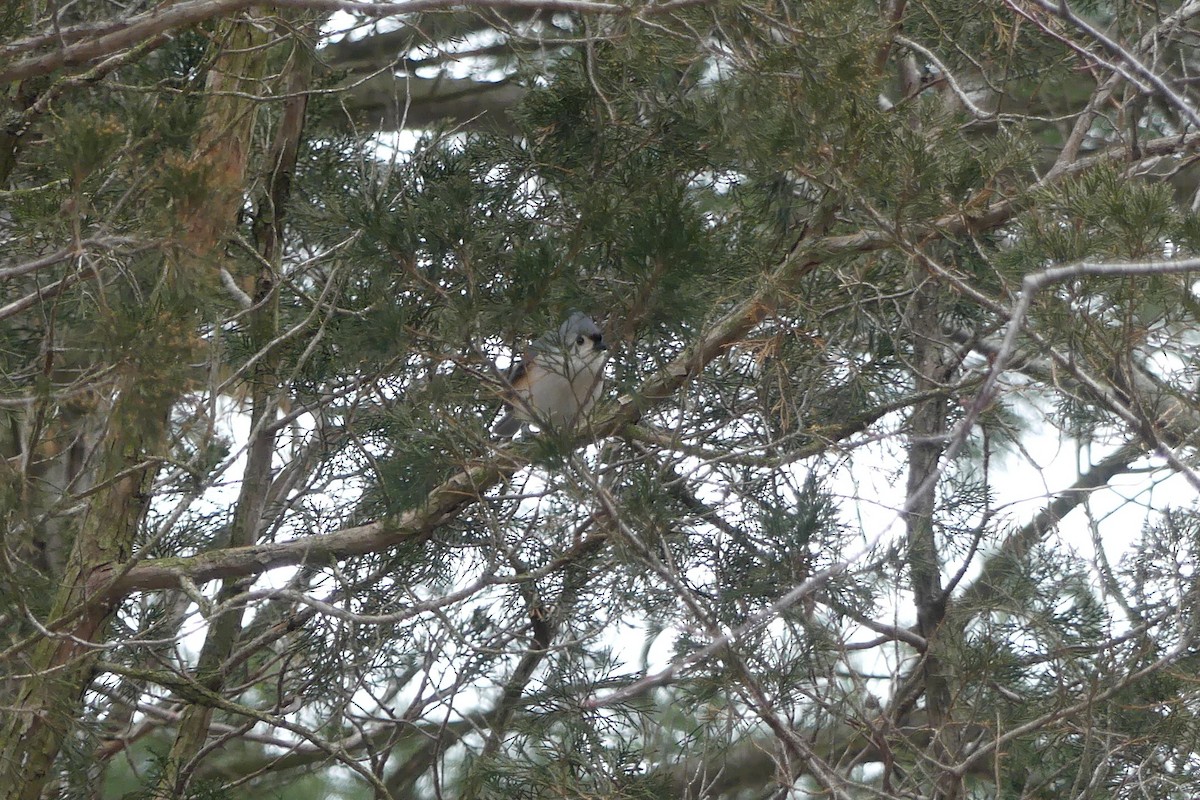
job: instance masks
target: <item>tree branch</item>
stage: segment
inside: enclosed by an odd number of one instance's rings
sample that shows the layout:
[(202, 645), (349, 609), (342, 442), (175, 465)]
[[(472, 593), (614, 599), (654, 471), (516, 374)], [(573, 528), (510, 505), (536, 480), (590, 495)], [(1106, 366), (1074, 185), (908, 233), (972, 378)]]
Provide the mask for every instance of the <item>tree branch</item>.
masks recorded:
[(426, 11), (469, 8), (482, 9), (527, 9), (551, 12), (632, 16), (651, 16), (686, 5), (699, 5), (713, 0), (698, 0), (650, 5), (644, 8), (587, 0), (412, 0), (390, 3), (355, 2), (351, 0), (276, 0), (269, 4), (247, 0), (193, 0), (163, 7), (125, 19), (77, 26), (20, 40), (0, 49), (0, 60), (47, 45), (56, 46), (51, 52), (22, 59), (0, 69), (0, 83), (6, 84), (49, 73), (65, 66), (81, 65), (163, 33), (184, 28), (222, 16), (233, 14), (257, 5), (331, 12), (340, 11), (378, 18), (400, 16)]
[[(131, 592), (178, 587), (181, 576), (200, 582), (222, 578), (255, 574), (285, 566), (324, 564), (426, 538), (436, 528), (478, 500), (482, 493), (530, 463), (524, 447), (499, 448), (488, 460), (462, 470), (431, 491), (422, 505), (396, 516), (331, 533), (281, 542), (218, 550), (189, 557), (155, 559), (140, 563), (129, 563), (117, 575), (109, 571), (93, 576), (93, 596), (108, 603)], [(673, 395), (763, 319), (775, 305), (777, 292), (818, 268), (828, 258), (855, 252), (868, 252), (895, 245), (891, 232), (870, 230), (799, 243), (764, 280), (759, 289), (718, 319), (698, 342), (643, 384), (639, 392), (619, 398), (617, 410), (591, 424), (578, 438), (580, 445), (616, 434), (626, 425), (637, 422), (649, 408)], [(997, 227), (1008, 221), (1020, 208), (1015, 200), (1004, 200), (969, 218), (957, 213), (940, 218), (928, 227), (931, 235), (944, 236)], [(1060, 180), (1100, 163), (1127, 159), (1127, 152), (1120, 147), (1081, 160), (1058, 174)], [(1165, 137), (1147, 144), (1146, 154), (1179, 150), (1200, 142), (1200, 134), (1184, 137)], [(1066, 277), (1060, 270), (1052, 274), (1058, 279)]]

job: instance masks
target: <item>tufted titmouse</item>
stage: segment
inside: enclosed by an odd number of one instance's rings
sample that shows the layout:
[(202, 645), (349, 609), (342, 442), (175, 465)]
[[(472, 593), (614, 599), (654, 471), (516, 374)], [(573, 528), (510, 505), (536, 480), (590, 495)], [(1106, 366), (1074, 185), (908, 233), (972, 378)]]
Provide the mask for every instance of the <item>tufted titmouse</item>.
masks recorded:
[(558, 330), (546, 334), (531, 344), (521, 362), (515, 365), (507, 377), (508, 387), (505, 396), (507, 412), (492, 429), (499, 437), (510, 438), (519, 431), (523, 421), (555, 426), (571, 425), (590, 408), (600, 392), (607, 348), (601, 330), (589, 316), (574, 311)]

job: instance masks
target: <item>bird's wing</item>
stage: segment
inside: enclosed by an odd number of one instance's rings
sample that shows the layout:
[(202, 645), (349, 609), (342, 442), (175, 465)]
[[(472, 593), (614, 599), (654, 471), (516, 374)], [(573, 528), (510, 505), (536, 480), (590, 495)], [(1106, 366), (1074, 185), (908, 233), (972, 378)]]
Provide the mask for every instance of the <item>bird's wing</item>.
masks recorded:
[(520, 430), (522, 423), (513, 404), (515, 397), (514, 389), (523, 379), (527, 375), (529, 366), (533, 361), (535, 351), (531, 348), (526, 350), (523, 358), (512, 365), (505, 377), (506, 385), (503, 389), (502, 394), (504, 401), (503, 408), (505, 412), (499, 421), (492, 428), (493, 433), (500, 438), (511, 438)]
[(528, 373), (528, 366), (533, 361), (535, 354), (532, 347), (526, 350), (522, 358), (511, 366), (508, 373), (505, 377), (508, 385), (505, 389), (505, 396), (511, 396), (513, 387), (517, 386)]

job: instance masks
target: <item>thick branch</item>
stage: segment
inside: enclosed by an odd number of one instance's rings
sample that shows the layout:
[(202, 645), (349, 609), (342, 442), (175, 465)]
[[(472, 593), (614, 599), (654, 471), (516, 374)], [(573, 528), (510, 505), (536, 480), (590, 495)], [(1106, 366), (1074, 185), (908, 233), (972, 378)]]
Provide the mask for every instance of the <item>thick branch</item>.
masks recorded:
[(111, 599), (139, 590), (152, 590), (178, 587), (183, 576), (198, 582), (257, 574), (280, 567), (325, 564), (351, 557), (380, 551), (397, 545), (422, 539), (450, 518), (475, 501), (482, 490), (513, 474), (527, 462), (517, 457), (503, 454), (492, 463), (475, 466), (457, 474), (431, 492), (423, 506), (390, 519), (381, 520), (328, 534), (301, 538), (282, 542), (216, 550), (190, 557), (156, 559), (134, 565), (118, 575), (98, 576), (93, 585)]
[[(249, 0), (193, 0), (163, 7), (125, 19), (78, 26), (21, 40), (0, 49), (0, 60), (44, 46), (54, 46), (53, 50), (42, 55), (30, 56), (0, 68), (0, 83), (4, 84), (50, 73), (64, 66), (80, 65), (131, 46), (157, 35), (235, 13), (257, 5), (267, 5)], [(682, 4), (690, 5), (699, 3), (664, 3), (644, 8), (585, 0), (427, 0), (387, 3), (357, 2), (350, 0), (274, 0), (273, 7), (333, 12), (342, 11), (373, 17), (394, 17), (441, 9), (526, 9), (556, 12), (627, 15), (649, 15), (672, 10)]]
[(351, 81), (341, 103), (347, 114), (332, 114), (322, 122), (336, 128), (344, 127), (351, 121), (370, 130), (391, 130), (428, 128), (446, 121), (456, 123), (463, 129), (512, 130), (506, 113), (524, 97), (527, 89), (509, 82), (483, 82), (470, 79), (437, 78), (431, 79), (397, 76), (388, 71), (364, 80)]

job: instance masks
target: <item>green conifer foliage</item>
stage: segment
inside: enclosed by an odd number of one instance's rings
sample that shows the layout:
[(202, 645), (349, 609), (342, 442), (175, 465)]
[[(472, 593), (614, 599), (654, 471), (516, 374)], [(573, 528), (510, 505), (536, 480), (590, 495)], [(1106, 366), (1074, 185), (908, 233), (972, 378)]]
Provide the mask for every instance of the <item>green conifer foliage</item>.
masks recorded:
[[(327, 0), (8, 4), (0, 23), (0, 798), (236, 797), (455, 798), (1191, 798), (1200, 795), (1196, 612), (1197, 248), (1200, 2), (745, 0), (335, 3)], [(527, 425), (512, 441), (493, 435), (512, 363), (577, 309), (601, 325), (609, 353), (599, 400), (571, 426)]]

